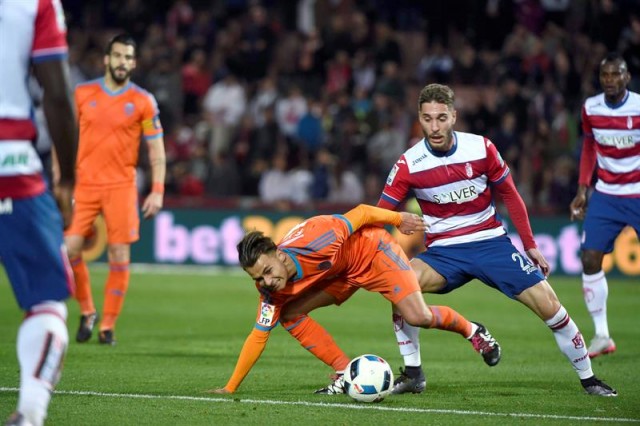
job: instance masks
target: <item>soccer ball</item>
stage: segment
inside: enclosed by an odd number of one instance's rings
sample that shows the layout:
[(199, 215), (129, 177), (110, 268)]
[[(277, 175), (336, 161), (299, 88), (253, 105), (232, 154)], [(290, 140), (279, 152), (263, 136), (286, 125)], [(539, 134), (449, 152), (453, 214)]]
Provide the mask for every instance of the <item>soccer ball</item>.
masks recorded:
[(366, 354), (357, 357), (350, 361), (345, 370), (344, 379), (345, 392), (352, 398), (359, 402), (380, 402), (392, 391), (394, 378), (392, 370), (389, 364), (382, 358), (376, 355)]

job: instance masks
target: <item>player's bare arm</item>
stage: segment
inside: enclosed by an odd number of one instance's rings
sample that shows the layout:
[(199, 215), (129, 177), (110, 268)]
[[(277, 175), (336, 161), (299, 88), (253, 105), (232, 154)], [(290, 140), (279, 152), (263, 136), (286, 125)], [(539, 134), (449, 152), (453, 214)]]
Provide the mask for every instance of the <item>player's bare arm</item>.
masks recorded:
[(156, 215), (161, 209), (163, 205), (164, 185), (166, 170), (166, 160), (163, 137), (158, 137), (148, 141), (148, 145), (152, 178), (152, 189), (150, 193), (144, 201), (142, 208), (143, 214), (145, 219)]
[(48, 128), (55, 148), (59, 178), (54, 186), (53, 192), (61, 212), (65, 229), (70, 225), (72, 216), (72, 199), (75, 182), (75, 166), (77, 147), (78, 131), (75, 119), (75, 115), (69, 76), (68, 62), (52, 60), (34, 64), (34, 73), (44, 90), (43, 105), (47, 121)]

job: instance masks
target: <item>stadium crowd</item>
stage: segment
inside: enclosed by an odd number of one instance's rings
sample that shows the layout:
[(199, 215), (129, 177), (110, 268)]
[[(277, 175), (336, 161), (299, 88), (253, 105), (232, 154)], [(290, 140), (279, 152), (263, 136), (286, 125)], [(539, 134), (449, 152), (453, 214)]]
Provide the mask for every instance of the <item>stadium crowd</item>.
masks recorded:
[[(423, 137), (416, 119), (418, 91), (427, 83), (441, 82), (456, 90), (457, 129), (490, 136), (511, 167), (516, 184), (529, 209), (537, 213), (565, 214), (577, 187), (577, 166), (581, 147), (580, 111), (583, 100), (599, 91), (597, 66), (608, 50), (623, 53), (632, 76), (629, 90), (640, 91), (640, 9), (633, 0), (435, 0), (420, 2), (408, 0), (159, 0), (97, 1), (63, 0), (68, 20), (72, 77), (75, 84), (103, 75), (103, 46), (116, 32), (129, 31), (138, 42), (138, 65), (133, 80), (155, 95), (160, 108), (167, 150), (167, 195), (184, 200), (254, 200), (278, 208), (316, 206), (320, 203), (375, 203), (396, 158)], [(149, 167), (140, 165), (139, 188), (147, 192), (150, 178), (141, 171)]]

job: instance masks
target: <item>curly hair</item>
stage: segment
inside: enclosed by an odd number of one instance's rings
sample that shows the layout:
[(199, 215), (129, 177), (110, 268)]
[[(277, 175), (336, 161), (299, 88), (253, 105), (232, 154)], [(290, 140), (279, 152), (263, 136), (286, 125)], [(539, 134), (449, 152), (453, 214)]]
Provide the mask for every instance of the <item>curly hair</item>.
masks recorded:
[(435, 102), (447, 105), (448, 109), (453, 109), (455, 99), (453, 90), (449, 87), (445, 85), (437, 84), (429, 84), (422, 89), (420, 93), (418, 101), (418, 105), (419, 109), (423, 103)]

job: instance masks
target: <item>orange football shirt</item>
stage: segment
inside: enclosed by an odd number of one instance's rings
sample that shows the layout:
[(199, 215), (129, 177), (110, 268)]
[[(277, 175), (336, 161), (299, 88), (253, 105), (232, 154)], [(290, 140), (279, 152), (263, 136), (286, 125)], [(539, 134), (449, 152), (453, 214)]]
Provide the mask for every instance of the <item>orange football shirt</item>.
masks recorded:
[(104, 77), (77, 85), (75, 92), (75, 99), (80, 131), (77, 159), (77, 187), (89, 187), (111, 188), (135, 185), (136, 171), (140, 142), (142, 135), (147, 140), (163, 136), (163, 130), (158, 116), (159, 112), (153, 95), (131, 82), (118, 91), (111, 91), (106, 87)]

